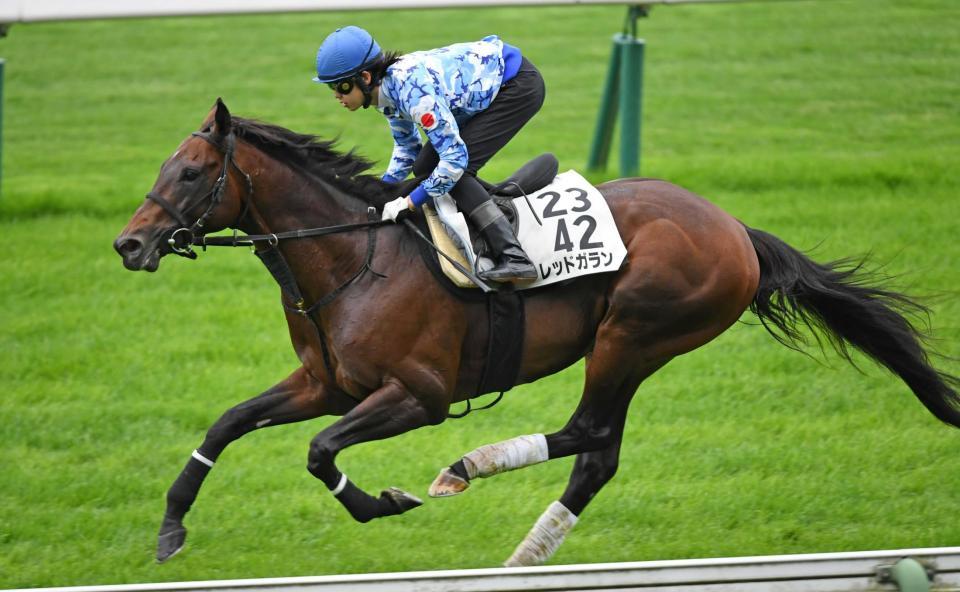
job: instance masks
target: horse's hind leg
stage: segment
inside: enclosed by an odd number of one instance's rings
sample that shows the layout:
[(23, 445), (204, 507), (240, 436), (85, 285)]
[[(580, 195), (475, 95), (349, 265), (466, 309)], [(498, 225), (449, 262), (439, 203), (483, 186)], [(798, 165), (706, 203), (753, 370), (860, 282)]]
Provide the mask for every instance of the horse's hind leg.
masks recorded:
[[(570, 530), (577, 522), (581, 513), (605, 484), (611, 480), (617, 471), (626, 414), (625, 409), (616, 428), (616, 439), (614, 443), (602, 450), (581, 453), (577, 455), (566, 490), (559, 500), (552, 503), (541, 516), (508, 560), (503, 564), (508, 567), (539, 565), (548, 560), (559, 547)], [(629, 404), (629, 398), (625, 398), (624, 405)]]
[(669, 359), (643, 363), (636, 359), (636, 354), (624, 347), (624, 340), (614, 338), (624, 335), (623, 330), (600, 331), (606, 339), (598, 339), (596, 348), (587, 365), (584, 394), (577, 409), (563, 429), (545, 437), (551, 459), (574, 454), (578, 455), (566, 490), (560, 500), (551, 504), (507, 561), (505, 566), (522, 566), (537, 565), (547, 561), (558, 548), (587, 505), (616, 472), (628, 407), (641, 382), (664, 365)]
[(562, 543), (568, 533), (577, 522), (581, 513), (600, 489), (615, 475), (618, 465), (621, 443), (617, 442), (606, 449), (582, 453), (577, 455), (568, 486), (561, 499), (550, 504), (503, 566), (510, 567), (540, 565), (549, 559)]
[(644, 361), (638, 352), (635, 333), (611, 323), (601, 327), (594, 351), (588, 360), (584, 392), (577, 409), (562, 429), (552, 434), (521, 437), (477, 449), (441, 473), (431, 490), (451, 484), (465, 489), (471, 478), (486, 477), (546, 460), (578, 454), (568, 487), (560, 501), (551, 504), (507, 562), (507, 566), (534, 565), (546, 561), (560, 545), (582, 511), (593, 497), (615, 474), (628, 406), (641, 382), (669, 361), (669, 357)]
[(166, 509), (158, 537), (157, 562), (164, 562), (178, 552), (185, 542), (186, 530), (183, 525), (183, 518), (192, 505), (206, 476), (223, 450), (232, 442), (250, 432), (259, 428), (292, 423), (326, 415), (345, 413), (354, 403), (344, 396), (329, 392), (302, 367), (286, 379), (260, 395), (228, 410), (210, 427), (201, 446), (193, 452), (186, 465), (168, 491)]
[(597, 348), (588, 360), (584, 393), (577, 409), (564, 428), (551, 435), (536, 434), (523, 436), (477, 448), (440, 473), (428, 490), (431, 497), (442, 497), (455, 495), (467, 489), (472, 479), (488, 477), (548, 460), (580, 453), (606, 449), (619, 443), (627, 408), (640, 383), (648, 376), (664, 365), (669, 359), (643, 363), (636, 361), (626, 349), (609, 347), (607, 341), (598, 339)]

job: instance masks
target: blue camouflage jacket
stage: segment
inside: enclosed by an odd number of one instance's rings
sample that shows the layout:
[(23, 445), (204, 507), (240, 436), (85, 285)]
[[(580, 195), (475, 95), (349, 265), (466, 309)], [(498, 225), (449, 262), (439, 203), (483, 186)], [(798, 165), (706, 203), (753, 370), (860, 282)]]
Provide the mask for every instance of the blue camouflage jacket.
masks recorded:
[(503, 43), (495, 34), (476, 42), (456, 44), (437, 49), (406, 54), (388, 68), (379, 88), (378, 108), (387, 118), (395, 143), (389, 167), (383, 177), (387, 181), (397, 182), (407, 177), (422, 146), (417, 126), (423, 130), (439, 156), (439, 163), (433, 173), (409, 196), (417, 207), (429, 198), (438, 197), (449, 191), (461, 177), (468, 162), (467, 148), (460, 136), (460, 126), (492, 103), (505, 79), (511, 78), (519, 67), (520, 51)]

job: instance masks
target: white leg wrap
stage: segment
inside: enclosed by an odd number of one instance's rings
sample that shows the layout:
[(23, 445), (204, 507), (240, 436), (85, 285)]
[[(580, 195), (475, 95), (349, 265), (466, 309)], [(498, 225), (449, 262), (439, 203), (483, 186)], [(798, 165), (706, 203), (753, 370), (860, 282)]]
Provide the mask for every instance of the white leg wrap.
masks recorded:
[(542, 564), (548, 560), (560, 546), (566, 535), (578, 521), (578, 517), (571, 512), (557, 500), (551, 504), (541, 516), (527, 535), (508, 560), (504, 563), (505, 567), (533, 566)]
[(332, 495), (335, 496), (339, 495), (345, 488), (347, 484), (348, 480), (347, 476), (341, 472), (341, 477), (339, 481), (337, 486), (331, 491)]
[(191, 455), (192, 457), (211, 468), (216, 464), (202, 455), (197, 451), (199, 450), (194, 450)]
[(494, 444), (486, 445), (476, 449), (463, 457), (464, 465), (470, 479), (478, 477), (485, 477), (539, 463), (548, 460), (548, 449), (544, 434), (535, 434), (515, 438)]

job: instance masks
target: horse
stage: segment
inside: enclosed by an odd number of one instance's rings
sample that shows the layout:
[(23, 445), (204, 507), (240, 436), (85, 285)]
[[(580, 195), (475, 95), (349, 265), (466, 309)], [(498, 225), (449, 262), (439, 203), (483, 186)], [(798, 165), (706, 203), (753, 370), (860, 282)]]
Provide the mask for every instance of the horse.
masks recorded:
[[(169, 489), (157, 544), (157, 561), (164, 562), (183, 548), (187, 532), (183, 522), (214, 462), (230, 443), (258, 429), (332, 415), (340, 417), (310, 440), (307, 467), (358, 522), (401, 514), (423, 504), (419, 498), (394, 487), (370, 496), (336, 467), (335, 459), (345, 448), (446, 421), (452, 404), (473, 398), (486, 358), (485, 304), (451, 294), (430, 274), (406, 225), (371, 220), (369, 211), (410, 190), (410, 182), (392, 185), (366, 173), (372, 164), (356, 155), (335, 150), (335, 143), (258, 121), (233, 116), (219, 98), (198, 129), (164, 162), (152, 190), (113, 244), (127, 269), (157, 271), (161, 258), (170, 254), (197, 257), (189, 245), (222, 240), (239, 244), (245, 232), (278, 281), (292, 344), (301, 364), (285, 379), (259, 395), (226, 411), (210, 428)], [(546, 510), (504, 565), (537, 565), (550, 559), (588, 504), (616, 472), (628, 406), (642, 382), (673, 359), (715, 339), (750, 310), (780, 343), (797, 348), (807, 328), (825, 335), (849, 362), (851, 349), (859, 350), (901, 378), (933, 416), (950, 425), (960, 426), (958, 379), (931, 366), (922, 332), (912, 320), (924, 305), (871, 279), (854, 258), (821, 264), (769, 233), (749, 227), (696, 194), (663, 180), (632, 178), (598, 184), (628, 253), (620, 269), (531, 291), (525, 300), (524, 337), (516, 384), (532, 382), (585, 359), (585, 381), (579, 403), (559, 432), (521, 436), (470, 451), (440, 473), (428, 492), (435, 497), (465, 492), (471, 481), (553, 459), (577, 455), (565, 491)], [(206, 237), (231, 227), (235, 236)]]

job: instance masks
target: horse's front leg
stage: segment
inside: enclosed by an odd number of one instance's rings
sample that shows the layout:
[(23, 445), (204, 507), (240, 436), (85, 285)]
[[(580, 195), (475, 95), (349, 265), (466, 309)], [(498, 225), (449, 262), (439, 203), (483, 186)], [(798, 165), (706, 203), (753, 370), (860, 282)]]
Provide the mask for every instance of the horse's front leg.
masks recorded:
[(297, 422), (325, 415), (343, 415), (355, 403), (342, 394), (331, 392), (301, 367), (283, 381), (256, 397), (229, 409), (210, 427), (201, 446), (193, 452), (186, 465), (168, 491), (166, 509), (158, 537), (157, 561), (162, 563), (174, 555), (183, 547), (186, 536), (183, 519), (195, 500), (205, 478), (219, 456), (230, 443), (258, 428)]
[(308, 457), (308, 471), (322, 481), (348, 511), (354, 519), (362, 523), (378, 517), (400, 514), (422, 504), (421, 500), (395, 487), (382, 491), (379, 498), (375, 498), (354, 485), (336, 466), (334, 462), (336, 455), (348, 446), (364, 442), (388, 438), (422, 426), (439, 424), (446, 418), (449, 402), (419, 400), (403, 386), (396, 382), (388, 382), (369, 396), (338, 421), (322, 431), (312, 440)]

